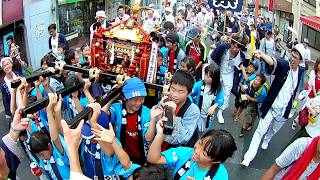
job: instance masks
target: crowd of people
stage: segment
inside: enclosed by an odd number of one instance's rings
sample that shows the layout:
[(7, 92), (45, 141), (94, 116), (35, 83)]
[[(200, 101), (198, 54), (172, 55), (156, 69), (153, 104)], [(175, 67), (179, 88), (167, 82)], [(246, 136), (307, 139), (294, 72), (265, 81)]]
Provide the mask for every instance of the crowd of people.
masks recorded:
[[(301, 43), (295, 43), (291, 40), (283, 48), (283, 38), (278, 27), (274, 26), (269, 18), (258, 18), (257, 27), (254, 22), (254, 16), (245, 9), (240, 13), (227, 12), (226, 15), (204, 4), (191, 3), (185, 4), (178, 2), (173, 4), (167, 3), (159, 10), (152, 4), (139, 20), (145, 32), (149, 33), (153, 42), (158, 43), (156, 83), (162, 85), (169, 81), (170, 88), (167, 94), (161, 96), (161, 92), (151, 93), (140, 78), (132, 77), (125, 81), (120, 94), (112, 98), (105, 106), (96, 103), (108, 93), (103, 85), (85, 78), (83, 74), (65, 70), (46, 78), (41, 76), (37, 81), (27, 83), (25, 76), (28, 75), (28, 64), (20, 55), (12, 36), (6, 39), (11, 48), (9, 56), (1, 59), (0, 65), (5, 74), (1, 84), (1, 89), (6, 118), (1, 124), (8, 127), (10, 132), (0, 139), (0, 179), (17, 179), (17, 168), (24, 156), (30, 160), (32, 173), (42, 179), (153, 179), (157, 180), (170, 179), (229, 179), (228, 171), (224, 164), (227, 159), (232, 157), (237, 148), (234, 137), (227, 130), (213, 128), (216, 122), (223, 125), (225, 121), (223, 111), (228, 108), (232, 97), (231, 92), (235, 96), (234, 113), (234, 123), (242, 122), (238, 135), (242, 137), (258, 123), (250, 144), (241, 164), (247, 168), (257, 154), (260, 144), (262, 149), (267, 149), (272, 138), (293, 114), (292, 110), (300, 100), (298, 94), (306, 93), (305, 98), (306, 103), (295, 112), (306, 111), (307, 122), (302, 125), (303, 113), (293, 120), (293, 129), (299, 124), (301, 128), (272, 166), (262, 175), (261, 179), (318, 179), (320, 175), (320, 144), (319, 140), (320, 130), (319, 116), (320, 110), (320, 57), (309, 74), (310, 51), (307, 38)], [(55, 72), (55, 61), (63, 59), (66, 64), (77, 66), (90, 60), (90, 45), (98, 28), (107, 28), (115, 24), (124, 22), (130, 18), (124, 5), (118, 7), (118, 16), (111, 20), (107, 19), (104, 11), (96, 11), (96, 21), (90, 28), (90, 39), (77, 51), (70, 47), (64, 35), (58, 32), (55, 23), (48, 27), (50, 52), (41, 59), (41, 70)], [(48, 104), (42, 109), (25, 117), (20, 113), (26, 106), (48, 97)], [(93, 112), (88, 118), (81, 121), (74, 130), (67, 125), (86, 108), (91, 108)], [(83, 87), (64, 97), (58, 94), (61, 90), (75, 86), (82, 82)], [(11, 88), (11, 82), (20, 78), (21, 84), (16, 88)], [(170, 80), (161, 76), (168, 72), (173, 74)], [(173, 132), (168, 132), (168, 122), (172, 120)]]

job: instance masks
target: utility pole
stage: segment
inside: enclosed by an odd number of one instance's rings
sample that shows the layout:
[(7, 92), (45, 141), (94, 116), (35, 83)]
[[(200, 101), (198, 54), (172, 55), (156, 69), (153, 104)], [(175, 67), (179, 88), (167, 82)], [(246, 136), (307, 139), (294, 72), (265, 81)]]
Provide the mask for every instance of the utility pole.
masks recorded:
[(255, 26), (257, 27), (258, 22), (259, 10), (259, 4), (260, 4), (259, 0), (256, 0), (255, 3)]

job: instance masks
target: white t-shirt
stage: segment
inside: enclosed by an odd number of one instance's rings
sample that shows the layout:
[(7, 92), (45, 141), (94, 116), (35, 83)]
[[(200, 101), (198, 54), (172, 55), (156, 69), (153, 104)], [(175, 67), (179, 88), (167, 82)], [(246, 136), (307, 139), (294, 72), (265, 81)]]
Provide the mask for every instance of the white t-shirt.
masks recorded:
[(159, 21), (158, 20), (154, 15), (152, 18), (146, 17), (143, 22), (142, 28), (148, 33), (152, 32), (154, 27), (156, 26)]
[(175, 19), (173, 15), (171, 13), (170, 15), (166, 16), (168, 15), (165, 15), (165, 21), (169, 21), (173, 23), (174, 25), (175, 23)]
[(221, 66), (221, 74), (223, 75), (230, 74), (228, 75), (232, 74), (233, 76), (234, 71), (234, 67), (237, 67), (239, 70), (239, 66), (242, 61), (241, 62), (240, 51), (237, 55), (237, 56), (232, 59), (229, 59), (230, 55), (230, 50), (228, 50), (226, 54), (222, 57)]
[(272, 108), (276, 111), (278, 115), (283, 115), (288, 104), (293, 94), (298, 82), (298, 69), (295, 71), (294, 72), (291, 68), (288, 73), (289, 73), (285, 82), (276, 98), (273, 103)]
[(57, 33), (55, 37), (51, 37), (51, 41), (52, 51), (54, 53), (58, 53), (58, 41), (59, 33)]
[(127, 20), (131, 17), (127, 14), (123, 14), (125, 15), (123, 17), (119, 17), (119, 16), (115, 18), (115, 23), (119, 23), (122, 21), (120, 20), (125, 21)]
[[(309, 146), (312, 141), (312, 138), (303, 137), (296, 140), (284, 150), (282, 154), (275, 160), (276, 164), (283, 169), (277, 174), (275, 178), (276, 180), (280, 180), (291, 167), (294, 162), (299, 159), (299, 158), (307, 147)], [(307, 179), (307, 175), (308, 177), (317, 167), (319, 163), (316, 163), (312, 160), (309, 165), (306, 169), (304, 173), (301, 175), (299, 179), (302, 180)]]

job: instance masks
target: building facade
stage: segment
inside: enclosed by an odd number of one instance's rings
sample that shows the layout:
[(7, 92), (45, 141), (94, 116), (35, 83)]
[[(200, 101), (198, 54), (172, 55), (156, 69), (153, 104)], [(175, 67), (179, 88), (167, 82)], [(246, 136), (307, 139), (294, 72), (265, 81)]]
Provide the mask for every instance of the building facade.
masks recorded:
[(294, 14), (294, 28), (297, 32), (297, 37), (299, 42), (303, 42), (301, 41), (305, 38), (308, 38), (309, 42), (309, 46), (317, 50), (320, 50), (320, 1), (318, 0), (296, 0), (298, 1), (293, 1), (292, 6), (292, 11)]

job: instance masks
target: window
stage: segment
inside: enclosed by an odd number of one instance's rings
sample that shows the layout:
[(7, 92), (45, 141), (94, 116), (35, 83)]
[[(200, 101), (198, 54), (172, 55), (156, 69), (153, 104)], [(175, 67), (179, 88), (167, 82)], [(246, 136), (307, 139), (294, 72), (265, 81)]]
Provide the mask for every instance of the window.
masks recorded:
[(307, 38), (309, 41), (309, 46), (314, 48), (318, 50), (320, 50), (320, 32), (306, 25), (303, 25), (302, 30), (301, 39)]
[(305, 0), (303, 1), (309, 4), (314, 7), (316, 7), (316, 0)]

